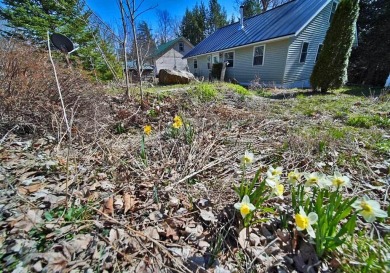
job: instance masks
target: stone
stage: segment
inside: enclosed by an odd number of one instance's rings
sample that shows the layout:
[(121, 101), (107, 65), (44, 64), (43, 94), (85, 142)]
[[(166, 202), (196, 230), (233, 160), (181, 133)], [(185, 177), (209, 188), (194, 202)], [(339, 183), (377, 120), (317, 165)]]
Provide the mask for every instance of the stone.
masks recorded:
[(178, 71), (167, 69), (161, 69), (159, 72), (159, 83), (162, 84), (168, 84), (166, 85), (175, 84), (187, 84), (191, 82), (196, 80), (193, 74), (189, 72), (185, 71)]

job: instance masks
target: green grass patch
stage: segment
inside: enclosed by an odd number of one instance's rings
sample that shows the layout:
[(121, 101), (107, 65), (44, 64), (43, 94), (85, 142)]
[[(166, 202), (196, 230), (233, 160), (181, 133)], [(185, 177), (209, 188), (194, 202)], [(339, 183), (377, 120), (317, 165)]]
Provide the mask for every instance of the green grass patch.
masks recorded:
[(220, 93), (215, 84), (202, 83), (202, 84), (197, 85), (188, 92), (191, 95), (197, 98), (202, 102), (208, 102), (217, 99), (220, 95)]
[(383, 128), (390, 128), (390, 119), (386, 117), (384, 117), (377, 115), (353, 115), (355, 116), (350, 116), (346, 122), (347, 125), (360, 128), (364, 128), (368, 129), (372, 127), (373, 126), (375, 126)]

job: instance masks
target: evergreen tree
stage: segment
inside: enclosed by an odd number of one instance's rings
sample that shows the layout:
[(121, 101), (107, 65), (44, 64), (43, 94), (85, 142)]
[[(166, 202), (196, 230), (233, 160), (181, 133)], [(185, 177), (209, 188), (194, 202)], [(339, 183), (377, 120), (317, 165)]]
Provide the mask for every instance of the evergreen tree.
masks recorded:
[[(51, 33), (57, 32), (67, 36), (75, 43), (79, 44), (79, 49), (71, 57), (80, 59), (84, 69), (90, 70), (92, 74), (96, 73), (98, 77), (105, 80), (113, 78), (110, 70), (105, 63), (101, 53), (103, 51), (107, 59), (115, 60), (113, 49), (99, 37), (98, 31), (90, 28), (88, 22), (89, 13), (83, 11), (84, 8), (81, 0), (3, 0), (4, 6), (0, 8), (0, 17), (4, 18), (7, 22), (7, 26), (14, 30), (16, 29), (23, 39), (28, 39), (36, 43), (45, 43), (47, 39), (47, 30)], [(110, 66), (120, 75), (121, 66), (115, 62)], [(4, 33), (6, 35), (14, 35), (8, 28)], [(104, 66), (101, 70), (97, 68)]]
[(360, 0), (360, 15), (357, 22), (358, 30), (358, 47), (352, 50), (352, 52), (349, 69), (349, 80), (354, 83), (371, 85), (383, 87), (390, 71), (390, 1), (386, 0)]
[(327, 32), (321, 52), (313, 70), (310, 80), (313, 89), (317, 90), (321, 89), (321, 92), (325, 92), (330, 88), (338, 88), (347, 82), (347, 69), (350, 55), (355, 34), (355, 25), (359, 11), (359, 0), (341, 0), (337, 8), (330, 26)]
[(181, 27), (180, 26), (181, 35), (190, 41), (194, 45), (195, 45), (202, 41), (206, 37), (207, 31), (207, 9), (202, 1), (200, 5), (196, 4), (193, 10), (191, 12), (187, 7), (184, 17), (183, 16)]
[(208, 27), (207, 31), (209, 35), (210, 34), (212, 33), (217, 29), (226, 25), (227, 23), (227, 14), (225, 9), (221, 7), (221, 6), (218, 2), (218, 0), (209, 0), (208, 21)]
[[(148, 22), (142, 21), (141, 21), (138, 26), (137, 31), (137, 35), (139, 50), (140, 55), (143, 60), (147, 55), (148, 55), (153, 52), (156, 48), (156, 44), (153, 38), (153, 36), (150, 28), (147, 23)], [(133, 52), (135, 51), (134, 49)]]

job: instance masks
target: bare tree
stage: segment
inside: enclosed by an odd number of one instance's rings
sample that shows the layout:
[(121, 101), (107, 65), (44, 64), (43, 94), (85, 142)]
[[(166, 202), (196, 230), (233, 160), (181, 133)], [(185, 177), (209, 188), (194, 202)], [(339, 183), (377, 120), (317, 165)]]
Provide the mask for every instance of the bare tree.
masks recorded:
[[(125, 3), (123, 3), (123, 0), (119, 0), (120, 7), (122, 16), (122, 22), (124, 30), (124, 34), (127, 40), (127, 21), (129, 21), (132, 30), (134, 47), (134, 51), (136, 58), (136, 62), (137, 72), (140, 78), (139, 82), (139, 86), (141, 105), (142, 107), (144, 102), (143, 97), (143, 90), (141, 77), (142, 75), (143, 66), (141, 60), (141, 55), (140, 50), (138, 45), (136, 28), (137, 24), (137, 18), (142, 14), (148, 11), (157, 7), (157, 5), (149, 7), (149, 8), (142, 10), (141, 9), (144, 0), (140, 0), (139, 4), (136, 4), (136, 0), (125, 0)], [(127, 70), (127, 57), (124, 53), (125, 57), (125, 70)], [(124, 52), (126, 51), (126, 43), (124, 43)], [(127, 96), (129, 96), (129, 90), (127, 90)], [(128, 70), (125, 74), (127, 75)]]
[(121, 18), (123, 30), (123, 35), (122, 46), (123, 52), (122, 52), (124, 60), (125, 71), (126, 89), (126, 97), (128, 98), (130, 97), (129, 78), (128, 68), (127, 61), (127, 39), (128, 35), (126, 19), (124, 6), (123, 4), (123, 0), (119, 0), (119, 4), (121, 13)]
[(167, 10), (157, 10), (156, 13), (159, 27), (158, 28), (158, 33), (157, 33), (159, 45), (167, 42), (174, 37), (172, 37), (174, 22), (174, 20), (170, 14)]

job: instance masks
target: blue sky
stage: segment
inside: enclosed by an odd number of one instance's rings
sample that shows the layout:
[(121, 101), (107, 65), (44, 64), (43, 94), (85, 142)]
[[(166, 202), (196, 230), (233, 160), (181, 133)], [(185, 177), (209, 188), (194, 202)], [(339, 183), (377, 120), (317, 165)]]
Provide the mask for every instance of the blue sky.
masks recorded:
[[(200, 3), (200, 0), (144, 0), (141, 10), (145, 10), (156, 5), (158, 6), (154, 9), (148, 11), (140, 16), (140, 20), (144, 20), (148, 23), (152, 30), (157, 28), (156, 15), (156, 10), (167, 10), (174, 17), (181, 19), (184, 14), (187, 7), (191, 10), (195, 5), (196, 3)], [(86, 0), (87, 3), (94, 12), (106, 22), (111, 26), (115, 28), (120, 24), (120, 14), (118, 5), (116, 0)], [(236, 0), (218, 0), (219, 4), (224, 7), (227, 12), (228, 16), (229, 21), (233, 13), (237, 19), (238, 15), (238, 11), (236, 9)], [(209, 0), (203, 0), (203, 1), (207, 7)], [(136, 3), (140, 3), (140, 0), (136, 0)]]

